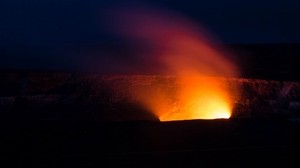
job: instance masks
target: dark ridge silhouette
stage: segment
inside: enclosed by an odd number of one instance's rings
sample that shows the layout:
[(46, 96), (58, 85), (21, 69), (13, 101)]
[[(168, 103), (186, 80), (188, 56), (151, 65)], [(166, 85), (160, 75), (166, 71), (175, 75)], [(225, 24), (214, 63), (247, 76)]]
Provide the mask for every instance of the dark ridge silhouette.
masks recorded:
[[(49, 46), (32, 46), (28, 47), (24, 46), (20, 46), (0, 47), (1, 58), (6, 58), (4, 62), (0, 63), (0, 72), (58, 72), (79, 73), (77, 72), (95, 73), (100, 74), (106, 72), (102, 70), (79, 68), (77, 63), (67, 61), (74, 58), (72, 57), (82, 57), (83, 60), (86, 52), (93, 52), (104, 51), (107, 53), (122, 51), (122, 46), (115, 44), (98, 44), (96, 45), (74, 46), (69, 46), (57, 48)], [(244, 78), (266, 79), (273, 80), (280, 80), (299, 81), (300, 77), (298, 73), (300, 70), (298, 64), (298, 58), (300, 54), (300, 43), (280, 43), (268, 44), (262, 43), (264, 44), (224, 44), (234, 54), (236, 62), (239, 66), (241, 71), (240, 75)], [(60, 51), (63, 55), (59, 55)], [(47, 58), (51, 59), (50, 62)]]

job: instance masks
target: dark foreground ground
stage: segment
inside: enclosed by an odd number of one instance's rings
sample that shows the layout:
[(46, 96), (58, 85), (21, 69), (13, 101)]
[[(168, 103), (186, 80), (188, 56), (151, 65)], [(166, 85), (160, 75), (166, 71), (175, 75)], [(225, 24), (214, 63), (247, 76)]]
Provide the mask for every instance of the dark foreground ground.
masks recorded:
[(26, 165), (42, 167), (55, 167), (59, 166), (70, 167), (110, 167), (114, 166), (127, 167), (189, 167), (193, 166), (202, 167), (285, 167), (300, 167), (300, 124), (296, 122), (284, 120), (248, 119), (232, 119), (230, 120), (200, 120), (169, 122), (141, 121), (112, 122), (68, 121), (48, 121), (1, 121), (1, 153), (5, 155), (0, 159), (11, 165), (25, 166)]

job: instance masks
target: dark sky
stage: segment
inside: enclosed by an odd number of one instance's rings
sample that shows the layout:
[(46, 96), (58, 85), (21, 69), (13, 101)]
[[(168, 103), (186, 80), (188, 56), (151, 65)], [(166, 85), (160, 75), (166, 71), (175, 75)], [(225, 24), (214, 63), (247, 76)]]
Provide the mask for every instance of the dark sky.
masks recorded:
[[(123, 2), (114, 0), (108, 2), (104, 2), (97, 0), (2, 0), (0, 3), (0, 37), (1, 57), (0, 67), (56, 67), (72, 66), (70, 62), (77, 60), (68, 56), (78, 52), (73, 49), (79, 46), (87, 46), (107, 43), (116, 40), (103, 31), (97, 15), (102, 10), (109, 6), (116, 4), (127, 4)], [(225, 43), (295, 43), (300, 42), (300, 1), (296, 0), (222, 0), (210, 0), (204, 1), (184, 0), (185, 1), (176, 0), (148, 1), (148, 2), (180, 13), (202, 24), (217, 36)], [(42, 48), (41, 50), (33, 49), (38, 46)], [(14, 49), (19, 46), (18, 52)]]

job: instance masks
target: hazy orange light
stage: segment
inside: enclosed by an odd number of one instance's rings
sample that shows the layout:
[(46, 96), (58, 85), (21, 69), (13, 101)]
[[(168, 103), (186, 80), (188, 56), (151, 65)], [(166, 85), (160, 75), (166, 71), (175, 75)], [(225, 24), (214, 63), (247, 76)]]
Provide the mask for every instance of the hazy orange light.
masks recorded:
[[(164, 121), (181, 120), (203, 119), (226, 119), (230, 118), (231, 114), (231, 111), (226, 102), (218, 102), (218, 99), (217, 101), (212, 99), (211, 102), (204, 102), (198, 101), (200, 102), (194, 102), (194, 106), (189, 109), (186, 109), (188, 110), (180, 112), (183, 114), (169, 113), (165, 115), (160, 116), (160, 121)], [(209, 104), (204, 104), (204, 103), (208, 103)]]
[(228, 52), (224, 52), (218, 44), (201, 26), (182, 16), (167, 10), (163, 10), (146, 6), (141, 6), (137, 8), (132, 7), (128, 8), (118, 8), (111, 13), (112, 29), (132, 44), (138, 47), (134, 49), (135, 56), (132, 61), (128, 61), (130, 69), (136, 69), (138, 73), (142, 72), (154, 73), (157, 75), (166, 75), (175, 76), (174, 87), (163, 86), (168, 84), (162, 84), (157, 82), (148, 87), (136, 88), (132, 88), (128, 94), (134, 97), (138, 97), (139, 101), (162, 121), (198, 119), (205, 119), (228, 118), (230, 117), (233, 104), (229, 89), (224, 84), (222, 80), (207, 76), (232, 77), (237, 77), (237, 66), (228, 58)]
[(158, 112), (158, 116), (161, 121), (179, 120), (200, 119), (210, 119), (225, 118), (229, 118), (231, 114), (232, 104), (230, 98), (229, 100), (228, 91), (223, 87), (220, 79), (208, 77), (202, 77), (196, 76), (198, 77), (179, 77), (180, 85), (176, 99), (177, 101), (177, 106), (176, 110), (160, 113), (162, 112)]

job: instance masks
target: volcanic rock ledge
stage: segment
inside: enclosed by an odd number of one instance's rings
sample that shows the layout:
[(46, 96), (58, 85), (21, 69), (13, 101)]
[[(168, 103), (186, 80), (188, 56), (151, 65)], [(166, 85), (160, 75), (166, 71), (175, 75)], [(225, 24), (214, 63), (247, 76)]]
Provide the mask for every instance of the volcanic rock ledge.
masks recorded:
[[(173, 76), (141, 75), (117, 75), (105, 76), (96, 74), (47, 72), (43, 73), (30, 73), (6, 72), (0, 74), (0, 111), (2, 117), (12, 117), (22, 119), (26, 118), (43, 119), (82, 119), (105, 120), (157, 120), (157, 118), (141, 105), (138, 97), (132, 97), (128, 98), (127, 88), (135, 89), (142, 87), (148, 87), (155, 86), (162, 90), (162, 94), (171, 93), (177, 86), (177, 78)], [(231, 96), (235, 103), (235, 107), (233, 110), (232, 118), (296, 118), (300, 117), (300, 82), (253, 79), (235, 78), (216, 78), (232, 91)], [(240, 93), (236, 91), (235, 87), (239, 87)]]

